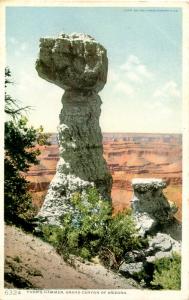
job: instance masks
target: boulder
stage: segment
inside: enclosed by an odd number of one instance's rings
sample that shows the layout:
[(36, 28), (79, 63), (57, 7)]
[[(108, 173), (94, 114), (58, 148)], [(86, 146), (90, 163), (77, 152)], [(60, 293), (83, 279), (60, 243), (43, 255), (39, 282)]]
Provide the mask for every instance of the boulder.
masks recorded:
[(74, 33), (70, 35), (63, 33), (58, 36), (59, 37), (53, 38), (48, 37), (40, 39), (40, 50), (39, 57), (36, 62), (36, 69), (40, 77), (48, 81), (57, 85), (65, 90), (71, 90), (92, 91), (99, 92), (104, 86), (107, 80), (108, 60), (105, 48), (93, 38), (89, 35), (81, 33)]
[(125, 261), (119, 268), (119, 272), (125, 276), (126, 277), (130, 277), (130, 276), (135, 278), (140, 277), (141, 272), (143, 271), (144, 267), (142, 262), (129, 263), (125, 263)]
[(152, 280), (153, 279), (154, 267), (153, 263), (145, 261), (141, 261), (143, 262), (128, 263), (124, 263), (120, 266), (119, 271), (121, 274), (127, 278), (130, 277), (139, 282), (141, 287), (149, 287), (150, 283)]
[(153, 252), (153, 255), (147, 255), (146, 259), (148, 262), (152, 262), (157, 259), (159, 259), (165, 257), (171, 257), (173, 253), (173, 252), (180, 253), (181, 253), (181, 243), (172, 238), (170, 235), (163, 233), (158, 232), (154, 237), (149, 238), (149, 248), (147, 249), (147, 253), (148, 253), (150, 249), (152, 254)]

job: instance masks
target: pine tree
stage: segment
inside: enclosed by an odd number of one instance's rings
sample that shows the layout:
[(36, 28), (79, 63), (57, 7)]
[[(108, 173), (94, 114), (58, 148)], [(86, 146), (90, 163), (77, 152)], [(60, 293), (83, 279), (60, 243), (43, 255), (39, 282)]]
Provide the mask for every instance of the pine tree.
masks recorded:
[[(9, 223), (18, 223), (31, 218), (33, 211), (31, 196), (28, 191), (28, 182), (25, 177), (24, 173), (27, 172), (31, 164), (38, 164), (37, 156), (41, 153), (36, 147), (36, 143), (43, 144), (47, 143), (48, 135), (43, 133), (43, 128), (36, 129), (32, 126), (28, 126), (28, 121), (24, 114), (30, 107), (23, 107), (19, 106), (17, 101), (9, 95), (6, 90), (5, 95), (5, 113), (9, 116), (9, 120), (5, 122), (5, 147), (4, 164), (5, 168), (4, 179), (4, 205), (5, 221)], [(5, 88), (7, 91), (7, 85), (11, 84), (11, 73), (8, 67), (5, 70)]]

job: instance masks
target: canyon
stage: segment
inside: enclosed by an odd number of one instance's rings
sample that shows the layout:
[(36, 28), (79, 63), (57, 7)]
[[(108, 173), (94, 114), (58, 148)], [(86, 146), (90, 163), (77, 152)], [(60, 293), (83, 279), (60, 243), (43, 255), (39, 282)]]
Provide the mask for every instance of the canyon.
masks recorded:
[[(182, 136), (179, 134), (163, 134), (141, 133), (103, 133), (103, 154), (113, 178), (113, 184), (111, 193), (114, 212), (115, 213), (124, 209), (130, 207), (133, 193), (131, 183), (132, 179), (137, 178), (160, 178), (166, 181), (167, 187), (164, 191), (165, 196), (170, 200), (176, 203), (178, 207), (178, 211), (176, 215), (177, 219), (181, 221), (182, 215)], [(29, 182), (29, 190), (31, 191), (34, 205), (39, 210), (42, 205), (50, 183), (56, 171), (56, 166), (59, 159), (59, 152), (57, 138), (57, 134), (52, 133), (50, 138), (51, 146), (39, 146), (41, 153), (39, 157), (39, 164), (31, 167), (27, 173), (26, 178)]]

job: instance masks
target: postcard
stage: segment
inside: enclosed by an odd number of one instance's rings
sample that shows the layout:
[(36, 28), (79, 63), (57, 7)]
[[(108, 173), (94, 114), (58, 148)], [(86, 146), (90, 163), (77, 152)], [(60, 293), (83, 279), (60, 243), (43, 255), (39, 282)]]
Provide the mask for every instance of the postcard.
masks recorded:
[(188, 1), (46, 1), (3, 0), (0, 5), (1, 21), (1, 76), (2, 98), (6, 101), (1, 110), (2, 118), (1, 126), (2, 152), (1, 196), (4, 201), (1, 205), (2, 217), (1, 258), (1, 299), (86, 299), (101, 299), (105, 297), (112, 299), (157, 299), (161, 297), (184, 300), (189, 298), (189, 266), (188, 262), (189, 244), (188, 234), (189, 218), (188, 180), (189, 150), (189, 97), (188, 93), (189, 77)]

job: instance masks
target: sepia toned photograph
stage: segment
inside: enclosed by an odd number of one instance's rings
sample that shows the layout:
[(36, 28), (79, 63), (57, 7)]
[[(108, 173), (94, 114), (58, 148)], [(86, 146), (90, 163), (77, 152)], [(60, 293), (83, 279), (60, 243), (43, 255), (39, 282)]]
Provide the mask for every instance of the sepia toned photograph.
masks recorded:
[(49, 290), (62, 291), (62, 297), (81, 295), (83, 290), (114, 292), (128, 291), (159, 292), (182, 292), (183, 245), (183, 230), (184, 180), (183, 175), (185, 140), (183, 136), (184, 125), (183, 102), (184, 71), (183, 60), (183, 7), (178, 5), (133, 5), (129, 5), (44, 5), (6, 5), (4, 13), (5, 18), (4, 107), (4, 287), (5, 299), (22, 296), (22, 291), (34, 298), (36, 292)]

